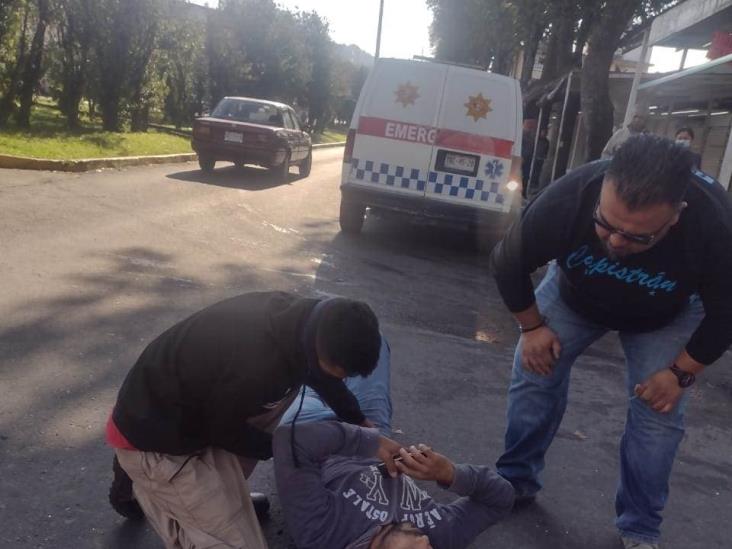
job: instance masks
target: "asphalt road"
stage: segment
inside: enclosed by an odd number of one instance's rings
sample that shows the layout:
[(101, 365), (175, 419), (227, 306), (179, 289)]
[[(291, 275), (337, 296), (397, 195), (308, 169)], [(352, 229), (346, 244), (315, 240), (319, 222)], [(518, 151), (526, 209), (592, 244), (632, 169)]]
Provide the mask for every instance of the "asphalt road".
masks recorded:
[[(501, 451), (506, 390), (516, 333), (468, 233), (369, 218), (361, 237), (339, 235), (337, 220), (341, 149), (317, 151), (311, 177), (277, 185), (261, 171), (223, 166), (212, 175), (203, 175), (194, 164), (167, 165), (78, 175), (0, 170), (0, 542), (2, 548), (161, 548), (146, 524), (127, 523), (106, 504), (112, 452), (103, 443), (103, 426), (124, 375), (149, 340), (176, 321), (211, 302), (246, 291), (275, 288), (311, 295), (344, 295), (368, 300), (378, 313), (393, 350), (394, 423), (403, 442), (425, 441), (460, 462), (493, 463)], [(622, 358), (615, 337), (609, 336), (594, 345), (575, 367), (568, 411), (548, 458), (544, 490), (535, 506), (513, 516), (480, 537), (473, 547), (544, 549), (619, 548), (614, 525), (613, 496), (617, 479), (617, 448), (625, 417)], [(693, 387), (686, 434), (674, 472), (664, 531), (664, 549), (729, 548), (732, 537), (732, 425), (732, 358), (728, 354)], [(265, 531), (273, 549), (290, 547), (273, 487), (270, 463), (263, 463), (255, 473), (252, 486), (273, 496), (273, 513)]]

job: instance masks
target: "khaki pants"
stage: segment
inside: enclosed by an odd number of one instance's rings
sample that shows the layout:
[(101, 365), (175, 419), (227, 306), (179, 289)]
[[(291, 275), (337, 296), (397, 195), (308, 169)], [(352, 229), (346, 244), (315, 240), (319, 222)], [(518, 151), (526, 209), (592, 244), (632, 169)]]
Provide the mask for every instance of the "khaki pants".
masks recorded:
[[(116, 449), (116, 453), (121, 466), (132, 479), (134, 494), (150, 523), (163, 540), (167, 549), (200, 549), (209, 548), (266, 549), (267, 545), (260, 528), (249, 494), (248, 479), (258, 460), (241, 457), (218, 448), (208, 448), (199, 455), (182, 456)], [(268, 413), (250, 419), (248, 423), (264, 431), (273, 432), (282, 416), (298, 393), (293, 391), (286, 398), (270, 405)]]

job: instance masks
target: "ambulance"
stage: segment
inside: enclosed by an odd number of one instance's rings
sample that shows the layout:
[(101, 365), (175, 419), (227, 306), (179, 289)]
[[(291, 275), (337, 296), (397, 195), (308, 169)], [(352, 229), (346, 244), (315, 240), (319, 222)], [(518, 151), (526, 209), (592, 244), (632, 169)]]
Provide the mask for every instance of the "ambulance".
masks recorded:
[(521, 208), (521, 158), (522, 104), (519, 82), (515, 79), (472, 68), (426, 60), (377, 59), (357, 102), (349, 130), (344, 154), (341, 187), (340, 223), (343, 232), (354, 233), (361, 232), (367, 208), (376, 214), (394, 212), (475, 228), (506, 228)]

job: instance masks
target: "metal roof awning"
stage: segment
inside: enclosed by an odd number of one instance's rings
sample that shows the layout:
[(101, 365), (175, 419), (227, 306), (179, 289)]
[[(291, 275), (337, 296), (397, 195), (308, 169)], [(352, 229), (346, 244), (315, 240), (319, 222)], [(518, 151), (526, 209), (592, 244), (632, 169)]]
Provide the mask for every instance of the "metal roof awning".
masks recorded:
[(682, 2), (655, 18), (651, 27), (649, 42), (652, 46), (674, 47), (678, 49), (704, 49), (710, 42), (714, 32), (732, 32), (732, 0), (689, 0)]
[(692, 67), (682, 71), (666, 75), (640, 84), (638, 90), (660, 99), (668, 98), (680, 102), (732, 101), (732, 53), (704, 64)]

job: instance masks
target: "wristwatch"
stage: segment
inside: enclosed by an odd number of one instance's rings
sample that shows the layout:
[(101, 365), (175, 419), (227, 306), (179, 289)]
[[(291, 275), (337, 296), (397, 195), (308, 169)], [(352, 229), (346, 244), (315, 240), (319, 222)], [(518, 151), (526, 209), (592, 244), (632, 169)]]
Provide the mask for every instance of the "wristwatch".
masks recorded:
[(679, 387), (686, 388), (692, 385), (695, 381), (695, 375), (689, 372), (684, 371), (675, 364), (673, 364), (668, 368), (677, 376)]

